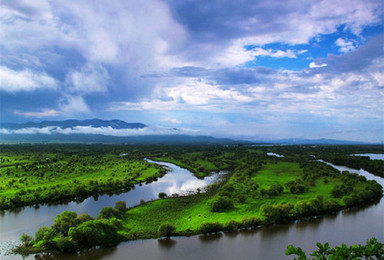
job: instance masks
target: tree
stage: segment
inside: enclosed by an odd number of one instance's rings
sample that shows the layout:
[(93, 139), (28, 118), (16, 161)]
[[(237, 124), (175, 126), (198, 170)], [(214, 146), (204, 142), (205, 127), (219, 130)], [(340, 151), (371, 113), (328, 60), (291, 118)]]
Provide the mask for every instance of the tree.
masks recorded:
[(209, 204), (210, 208), (212, 212), (222, 212), (228, 210), (230, 210), (234, 208), (234, 204), (233, 204), (232, 200), (226, 197), (219, 197), (219, 198), (212, 200)]
[(64, 212), (57, 216), (56, 217), (54, 223), (54, 224), (52, 227), (55, 232), (63, 234), (66, 237), (70, 228), (76, 226), (78, 223), (77, 217), (77, 213), (72, 211), (64, 211)]
[(159, 228), (159, 232), (160, 236), (169, 238), (174, 231), (175, 233), (176, 227), (170, 224), (162, 224)]
[(82, 223), (76, 227), (72, 227), (69, 231), (69, 237), (71, 238), (83, 248), (87, 248), (92, 247), (104, 245), (106, 246), (113, 245), (122, 240), (122, 236), (117, 232), (122, 225), (120, 220), (114, 219), (111, 220), (107, 219), (95, 219)]
[(35, 242), (43, 241), (43, 244), (51, 240), (55, 237), (55, 231), (50, 227), (42, 227), (38, 229), (35, 234)]
[(262, 206), (262, 210), (261, 214), (265, 217), (266, 217), (267, 221), (274, 223), (282, 221), (288, 218), (290, 213), (293, 208), (293, 205), (288, 203), (281, 203), (276, 205), (266, 204)]
[(115, 205), (114, 209), (120, 212), (126, 211), (127, 207), (126, 206), (126, 202), (124, 201), (117, 201), (115, 204)]
[(167, 195), (166, 193), (162, 192), (161, 191), (158, 195), (158, 196), (160, 199), (164, 199)]
[(77, 220), (79, 224), (90, 220), (93, 220), (93, 216), (92, 218), (89, 214), (83, 213), (81, 215), (80, 213), (77, 217)]
[(113, 208), (109, 206), (107, 207), (102, 208), (97, 218), (100, 219), (109, 219), (115, 216), (115, 212)]
[(33, 239), (31, 236), (25, 233), (23, 233), (20, 238), (20, 240), (23, 244), (25, 246), (29, 246)]
[(67, 237), (59, 237), (55, 239), (55, 243), (58, 249), (62, 252), (68, 253), (71, 252), (77, 251), (77, 248), (75, 244), (71, 238)]

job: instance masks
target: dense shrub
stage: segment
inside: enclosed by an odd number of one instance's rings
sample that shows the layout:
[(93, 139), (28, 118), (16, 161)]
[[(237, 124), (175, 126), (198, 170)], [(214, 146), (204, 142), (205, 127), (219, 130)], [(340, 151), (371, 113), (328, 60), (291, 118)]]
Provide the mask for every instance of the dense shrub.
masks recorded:
[(80, 224), (79, 226), (70, 228), (69, 233), (68, 232), (69, 237), (83, 248), (93, 247), (98, 246), (108, 246), (113, 245), (122, 240), (122, 236), (118, 234), (118, 230), (122, 225), (120, 220), (114, 219), (97, 219), (89, 221)]
[(275, 223), (283, 221), (287, 219), (288, 219), (292, 209), (293, 209), (293, 205), (288, 203), (282, 203), (275, 205), (267, 204), (263, 205), (261, 210), (262, 210), (261, 214), (265, 217), (268, 222)]
[(232, 200), (226, 197), (220, 197), (216, 199), (213, 199), (209, 204), (210, 210), (213, 212), (222, 212), (228, 210), (230, 210), (234, 208), (234, 205)]
[(158, 233), (159, 231), (160, 236), (164, 237), (168, 237), (169, 238), (172, 234), (173, 233), (175, 232), (176, 228), (176, 227), (170, 224), (162, 224), (159, 228)]
[(62, 252), (68, 253), (71, 252), (77, 251), (78, 249), (76, 245), (72, 240), (71, 238), (67, 237), (59, 237), (55, 239), (55, 243), (58, 249)]
[(200, 228), (200, 232), (206, 235), (206, 234), (215, 233), (219, 232), (219, 231), (223, 230), (223, 225), (221, 223), (215, 222), (213, 223), (203, 223)]
[(126, 202), (124, 201), (117, 201), (115, 204), (115, 205), (114, 209), (120, 212), (126, 211), (127, 207), (126, 206)]
[(57, 233), (58, 234), (59, 233), (65, 236), (67, 235), (70, 228), (75, 226), (78, 224), (77, 213), (72, 211), (65, 211), (60, 214), (61, 215), (56, 216), (54, 223), (54, 224), (52, 227), (56, 234)]
[(232, 232), (230, 231), (237, 231), (239, 228), (240, 224), (234, 220), (231, 220), (225, 224), (223, 228), (224, 228), (224, 230)]

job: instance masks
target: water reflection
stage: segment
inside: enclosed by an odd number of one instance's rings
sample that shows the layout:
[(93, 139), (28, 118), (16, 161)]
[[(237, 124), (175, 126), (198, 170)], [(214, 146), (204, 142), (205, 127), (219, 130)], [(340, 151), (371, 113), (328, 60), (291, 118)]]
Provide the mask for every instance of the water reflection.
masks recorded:
[(211, 243), (221, 239), (223, 237), (223, 233), (219, 232), (221, 233), (212, 234), (208, 235), (199, 235), (198, 238), (200, 242), (205, 243)]
[(158, 239), (158, 243), (159, 247), (165, 249), (169, 249), (173, 247), (177, 244), (177, 241), (173, 239), (169, 238), (161, 238), (163, 239)]
[(366, 153), (368, 154), (354, 154), (351, 156), (366, 156), (370, 158), (372, 160), (384, 160), (384, 154), (370, 154)]

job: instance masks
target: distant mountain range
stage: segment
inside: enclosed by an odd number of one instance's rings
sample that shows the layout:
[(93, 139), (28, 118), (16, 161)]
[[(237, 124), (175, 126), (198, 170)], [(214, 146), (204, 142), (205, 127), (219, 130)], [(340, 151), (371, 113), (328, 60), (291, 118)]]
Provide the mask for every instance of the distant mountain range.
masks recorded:
[(69, 143), (73, 142), (80, 143), (118, 143), (147, 144), (151, 143), (158, 144), (236, 144), (243, 144), (247, 145), (256, 144), (260, 145), (277, 144), (314, 145), (333, 145), (356, 144), (367, 144), (362, 142), (347, 141), (328, 139), (285, 139), (273, 140), (241, 141), (224, 138), (217, 138), (210, 136), (205, 136), (185, 135), (177, 129), (166, 129), (166, 131), (158, 131), (150, 129), (147, 125), (140, 123), (128, 123), (124, 121), (115, 119), (111, 120), (92, 119), (80, 121), (71, 119), (72, 120), (56, 121), (29, 122), (20, 124), (14, 123), (0, 123), (0, 143), (51, 143), (60, 142)]
[(4, 128), (12, 130), (26, 128), (32, 128), (30, 127), (37, 128), (51, 127), (72, 128), (78, 126), (88, 126), (96, 128), (103, 127), (111, 127), (114, 129), (138, 129), (147, 127), (147, 125), (140, 123), (128, 123), (124, 121), (115, 119), (114, 120), (110, 120), (92, 119), (80, 121), (79, 120), (69, 119), (71, 120), (57, 121), (44, 121), (37, 123), (33, 122), (29, 122), (20, 124), (14, 123), (1, 123), (0, 128)]

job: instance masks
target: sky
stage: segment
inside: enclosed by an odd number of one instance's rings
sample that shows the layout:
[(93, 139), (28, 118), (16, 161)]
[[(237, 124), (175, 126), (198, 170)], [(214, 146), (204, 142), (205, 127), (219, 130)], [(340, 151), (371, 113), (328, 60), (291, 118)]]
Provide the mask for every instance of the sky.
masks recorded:
[(148, 0), (144, 1), (122, 0), (97, 1), (37, 0), (0, 0), (0, 122), (19, 122), (73, 119), (119, 119), (128, 122), (141, 122), (151, 127), (151, 133), (164, 133), (166, 129), (176, 129), (181, 133), (252, 140), (290, 138), (318, 139), (322, 138), (372, 142), (384, 142), (384, 8), (382, 0), (326, 0), (310, 1), (304, 0), (270, 1), (246, 0), (231, 1), (219, 0)]

